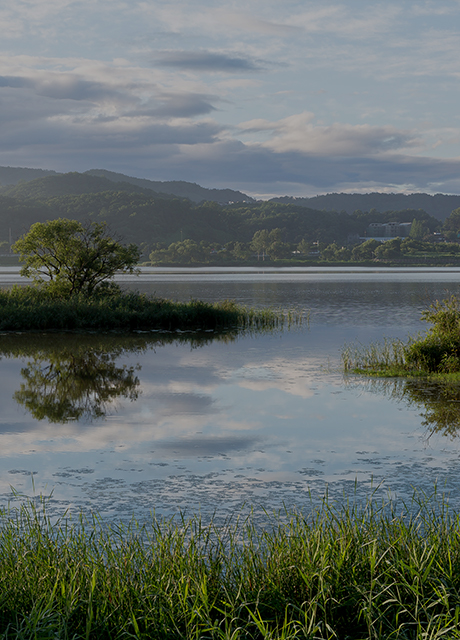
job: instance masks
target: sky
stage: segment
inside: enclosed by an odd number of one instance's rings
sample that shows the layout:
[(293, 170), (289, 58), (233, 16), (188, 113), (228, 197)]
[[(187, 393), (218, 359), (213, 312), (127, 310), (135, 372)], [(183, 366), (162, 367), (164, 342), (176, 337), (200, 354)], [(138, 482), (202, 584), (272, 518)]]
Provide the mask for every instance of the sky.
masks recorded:
[(460, 193), (460, 0), (387, 1), (378, 3), (361, 0), (282, 0), (169, 0), (0, 0), (0, 165), (52, 169), (60, 172), (105, 169), (154, 180), (184, 180), (215, 188), (233, 188), (262, 199), (278, 195), (309, 196), (333, 192), (395, 192)]

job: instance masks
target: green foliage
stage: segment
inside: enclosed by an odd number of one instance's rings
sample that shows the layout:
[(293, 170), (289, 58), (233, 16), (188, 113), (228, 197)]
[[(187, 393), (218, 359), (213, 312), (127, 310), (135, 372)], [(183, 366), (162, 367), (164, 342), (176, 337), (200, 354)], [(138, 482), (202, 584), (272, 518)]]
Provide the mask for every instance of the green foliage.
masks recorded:
[(366, 261), (371, 260), (375, 257), (375, 253), (376, 249), (380, 246), (380, 242), (374, 239), (370, 239), (354, 247), (353, 248), (351, 254), (351, 260), (356, 261)]
[(460, 372), (460, 297), (453, 296), (443, 301), (437, 301), (422, 313), (422, 319), (433, 325), (424, 336), (412, 338), (405, 344), (399, 340), (387, 341), (382, 344), (373, 345), (366, 347), (346, 347), (342, 353), (342, 360), (345, 371), (363, 372), (380, 375), (395, 376), (442, 374), (451, 374)]
[(262, 229), (254, 233), (250, 246), (251, 250), (256, 253), (259, 260), (261, 256), (264, 261), (267, 256), (273, 259), (281, 258), (290, 255), (290, 245), (282, 241), (283, 233), (280, 228), (275, 228), (270, 231), (267, 229)]
[[(110, 181), (93, 175), (72, 173), (46, 178), (9, 189), (3, 189), (0, 194), (3, 236), (0, 241), (7, 241), (10, 228), (15, 239), (34, 223), (63, 218), (85, 221), (88, 217), (97, 222), (106, 221), (115, 232), (129, 243), (142, 244), (145, 258), (154, 250), (153, 245), (158, 242), (169, 244), (187, 239), (197, 242), (218, 243), (222, 246), (230, 242), (250, 243), (255, 232), (281, 230), (281, 237), (273, 238), (271, 242), (280, 241), (296, 246), (304, 239), (309, 243), (319, 242), (329, 244), (335, 241), (341, 246), (346, 243), (349, 234), (362, 235), (371, 221), (392, 221), (409, 222), (418, 218), (432, 231), (439, 225), (438, 221), (422, 211), (356, 212), (350, 215), (333, 211), (320, 211), (300, 206), (270, 202), (237, 203), (223, 206), (213, 202), (195, 204), (191, 201), (154, 192), (135, 185)], [(287, 246), (275, 250), (279, 256), (287, 250)]]
[(454, 237), (460, 235), (460, 208), (456, 208), (458, 209), (453, 210), (449, 217), (445, 221), (443, 227), (443, 232), (453, 232)]
[(438, 245), (434, 245), (430, 243), (419, 240), (412, 237), (407, 237), (402, 240), (400, 248), (401, 252), (409, 254), (414, 254), (418, 252), (423, 252), (436, 250)]
[(57, 295), (63, 296), (83, 293), (90, 295), (106, 281), (111, 279), (119, 271), (132, 272), (139, 259), (139, 250), (134, 244), (126, 247), (115, 241), (107, 234), (105, 223), (92, 223), (84, 225), (74, 220), (58, 219), (44, 223), (35, 223), (27, 234), (16, 242), (12, 248), (15, 253), (19, 253), (24, 265), (21, 270), (21, 275), (32, 278), (41, 288), (45, 287)]
[(401, 249), (402, 239), (398, 237), (384, 242), (380, 246), (375, 249), (375, 256), (378, 258), (388, 259), (389, 258), (399, 258), (401, 255)]
[(57, 298), (53, 290), (34, 287), (15, 287), (10, 290), (0, 290), (0, 331), (52, 330), (93, 331), (121, 330), (125, 331), (142, 330), (162, 330), (166, 331), (187, 330), (218, 330), (227, 329), (256, 330), (273, 329), (296, 322), (300, 319), (289, 311), (279, 311), (268, 309), (257, 310), (241, 306), (229, 300), (213, 304), (195, 300), (185, 303), (181, 303), (137, 293), (123, 293), (119, 290), (109, 291), (103, 290), (90, 296), (83, 293)]
[(460, 299), (452, 295), (450, 298), (443, 301), (437, 301), (423, 313), (422, 318), (433, 325), (425, 338), (411, 341), (406, 350), (406, 359), (409, 366), (430, 372), (451, 373), (460, 371)]
[(420, 240), (424, 238), (429, 232), (428, 227), (424, 224), (422, 220), (418, 220), (414, 218), (411, 227), (409, 236), (415, 240)]
[(371, 500), (361, 507), (354, 505), (338, 508), (326, 501), (308, 514), (286, 513), (281, 517), (267, 515), (264, 529), (257, 528), (251, 518), (228, 520), (223, 527), (216, 522), (205, 523), (199, 517), (164, 520), (153, 518), (143, 526), (135, 522), (104, 524), (95, 516), (53, 520), (48, 516), (46, 502), (27, 503), (21, 508), (0, 513), (0, 628), (3, 638), (41, 638), (171, 640), (288, 640), (388, 638), (413, 639), (460, 639), (459, 624), (460, 517), (448, 511), (447, 503), (435, 494), (431, 499), (414, 497), (408, 504), (379, 503)]
[(346, 261), (350, 260), (352, 254), (351, 250), (346, 247), (339, 247), (336, 243), (332, 243), (325, 247), (321, 252), (321, 259), (328, 261), (346, 262)]

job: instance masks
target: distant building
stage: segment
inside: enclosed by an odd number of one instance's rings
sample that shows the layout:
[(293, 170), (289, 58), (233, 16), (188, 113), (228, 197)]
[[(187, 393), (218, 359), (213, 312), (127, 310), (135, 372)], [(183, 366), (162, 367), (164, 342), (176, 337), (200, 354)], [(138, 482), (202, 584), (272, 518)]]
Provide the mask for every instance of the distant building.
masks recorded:
[(391, 238), (402, 237), (400, 238), (409, 237), (412, 224), (411, 222), (404, 223), (392, 222), (387, 223), (371, 223), (368, 227), (366, 232), (367, 238), (374, 238), (380, 240), (387, 240)]

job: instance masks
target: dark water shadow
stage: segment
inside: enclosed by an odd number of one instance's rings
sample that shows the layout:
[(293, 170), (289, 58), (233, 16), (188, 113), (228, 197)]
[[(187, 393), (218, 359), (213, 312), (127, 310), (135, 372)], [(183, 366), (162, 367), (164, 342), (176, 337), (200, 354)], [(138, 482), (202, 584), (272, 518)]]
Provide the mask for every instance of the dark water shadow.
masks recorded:
[(13, 396), (17, 403), (25, 408), (37, 420), (47, 420), (51, 423), (66, 423), (79, 420), (92, 421), (104, 418), (117, 398), (124, 398), (134, 402), (140, 394), (140, 364), (126, 364), (126, 358), (153, 350), (172, 343), (189, 344), (191, 349), (200, 348), (214, 341), (233, 342), (238, 336), (237, 332), (215, 333), (208, 333), (132, 334), (86, 334), (32, 333), (0, 335), (0, 358), (20, 358), (28, 361), (21, 371), (22, 383)]

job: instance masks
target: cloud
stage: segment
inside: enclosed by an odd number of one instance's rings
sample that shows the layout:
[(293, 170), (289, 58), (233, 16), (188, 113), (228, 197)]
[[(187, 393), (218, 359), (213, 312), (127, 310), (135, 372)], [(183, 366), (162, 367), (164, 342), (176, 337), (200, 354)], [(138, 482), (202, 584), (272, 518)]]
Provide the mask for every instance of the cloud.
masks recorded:
[(207, 51), (174, 51), (170, 52), (161, 52), (158, 58), (159, 62), (162, 66), (176, 68), (183, 70), (196, 71), (232, 73), (236, 73), (252, 71), (260, 71), (265, 69), (266, 63), (255, 61), (243, 56), (237, 56), (220, 53), (215, 53)]
[(72, 73), (58, 73), (49, 71), (45, 72), (29, 72), (29, 76), (0, 76), (0, 88), (29, 89), (39, 96), (60, 100), (72, 100), (77, 101), (88, 100), (92, 101), (105, 100), (109, 98), (121, 98), (123, 93), (106, 83), (95, 81), (82, 79), (78, 74)]
[[(96, 166), (158, 180), (186, 180), (207, 186), (236, 188), (251, 193), (310, 195), (327, 191), (398, 189), (455, 192), (460, 186), (460, 161), (426, 157), (446, 153), (455, 154), (460, 145), (460, 130), (452, 120), (446, 125), (439, 121), (419, 123), (411, 119), (398, 119), (415, 126), (395, 126), (380, 99), (381, 112), (367, 110), (371, 124), (363, 124), (355, 114), (364, 112), (364, 87), (358, 98), (350, 91), (350, 109), (345, 115), (336, 107), (338, 114), (352, 121), (335, 121), (323, 111), (332, 99), (332, 88), (327, 84), (327, 96), (307, 97), (292, 85), (292, 79), (271, 89), (265, 75), (228, 85), (236, 79), (226, 73), (224, 82), (205, 82), (198, 72), (188, 77), (178, 73), (180, 66), (143, 67), (134, 65), (124, 58), (111, 63), (83, 58), (56, 58), (0, 55), (0, 120), (3, 130), (0, 151), (0, 164), (49, 168), (62, 171), (83, 170)], [(192, 63), (205, 66), (202, 70), (255, 65), (268, 57), (261, 51), (247, 53), (238, 44), (239, 55), (199, 49)], [(457, 36), (452, 34), (443, 45), (439, 34), (426, 46), (431, 55), (444, 45), (445, 57), (453, 60)], [(187, 49), (165, 54), (178, 56), (174, 63), (183, 64)], [(313, 111), (292, 108), (302, 103), (321, 115), (320, 121)], [(345, 95), (343, 88), (334, 95), (336, 100)], [(317, 86), (323, 86), (322, 75)], [(289, 108), (292, 115), (283, 116)], [(437, 62), (433, 54), (433, 70)]]
[(394, 4), (388, 4), (384, 6), (377, 6), (367, 5), (359, 10), (354, 6), (347, 7), (342, 3), (325, 7), (319, 6), (295, 15), (295, 24), (302, 28), (308, 33), (333, 33), (345, 38), (362, 39), (370, 39), (393, 30), (395, 26), (395, 21), (402, 12), (402, 8)]
[(411, 9), (411, 10), (415, 16), (426, 15), (439, 15), (437, 16), (449, 15), (458, 11), (458, 4), (450, 5), (451, 6), (443, 5), (438, 2), (426, 1), (424, 5), (420, 4), (414, 4)]
[[(215, 38), (217, 34), (227, 36), (231, 33), (232, 39), (239, 35), (236, 31), (250, 36), (253, 41), (256, 35), (283, 38), (301, 33), (302, 29), (297, 26), (293, 20), (291, 25), (285, 19), (286, 11), (284, 7), (280, 17), (277, 3), (273, 10), (266, 1), (258, 7), (254, 1), (249, 11), (247, 3), (235, 3), (231, 9), (224, 7), (209, 6), (198, 11), (196, 3), (182, 3), (156, 5), (144, 2), (139, 4), (136, 9), (146, 20), (152, 19), (161, 24), (163, 29), (175, 34), (186, 34), (190, 32), (206, 34), (210, 38)], [(274, 16), (270, 19), (269, 14)], [(265, 14), (264, 18), (260, 17)]]
[(198, 94), (187, 94), (162, 94), (158, 99), (162, 105), (154, 109), (152, 113), (161, 116), (166, 116), (172, 118), (189, 118), (200, 115), (208, 114), (216, 110), (209, 100), (209, 97)]
[(245, 132), (255, 132), (268, 131), (275, 134), (262, 145), (278, 153), (295, 152), (324, 156), (347, 156), (367, 155), (409, 148), (421, 143), (412, 132), (402, 131), (392, 126), (352, 125), (347, 124), (335, 123), (329, 126), (318, 126), (313, 123), (314, 113), (304, 112), (273, 122), (259, 119), (240, 124), (239, 128)]

